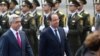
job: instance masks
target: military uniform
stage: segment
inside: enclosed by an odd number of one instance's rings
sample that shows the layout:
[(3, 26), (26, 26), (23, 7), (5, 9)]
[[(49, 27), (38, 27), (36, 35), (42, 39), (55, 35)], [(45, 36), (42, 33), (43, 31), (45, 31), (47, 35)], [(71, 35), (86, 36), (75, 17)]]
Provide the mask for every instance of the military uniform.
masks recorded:
[(22, 30), (24, 30), (28, 37), (30, 38), (32, 38), (28, 36), (31, 35), (32, 35), (33, 31), (36, 35), (36, 29), (37, 31), (35, 20), (32, 14), (29, 13), (24, 16), (26, 17), (23, 16), (21, 21), (22, 25)]
[(87, 35), (91, 30), (91, 26), (90, 21), (91, 20), (90, 15), (88, 12), (86, 12), (82, 6), (86, 4), (88, 2), (85, 0), (81, 0), (77, 1), (80, 3), (80, 6), (78, 10), (78, 15), (79, 13), (82, 17), (83, 23), (83, 31), (81, 35), (80, 36), (81, 43), (83, 44), (84, 41)]
[[(45, 5), (43, 7), (44, 11), (44, 15), (43, 16), (44, 20), (44, 24), (45, 28), (49, 27), (49, 22), (48, 18), (50, 15), (52, 11), (51, 11), (53, 4), (52, 2), (49, 2), (49, 0), (46, 0), (43, 5)], [(44, 8), (48, 8), (48, 10), (46, 9)], [(48, 12), (47, 13), (47, 11), (48, 11)]]
[[(77, 9), (74, 9), (73, 12), (70, 10), (73, 13), (69, 14), (69, 17), (68, 17), (68, 27), (69, 27), (68, 35), (67, 36), (69, 40), (69, 43), (70, 43), (70, 48), (71, 48), (72, 54), (74, 56), (77, 50), (80, 47), (81, 44), (81, 42), (80, 42), (80, 35), (82, 32), (83, 31), (83, 20), (82, 20), (82, 16), (81, 15), (77, 13)], [(69, 5), (73, 6), (74, 8), (77, 7), (78, 8), (78, 6), (80, 6), (79, 3), (77, 1), (70, 1)], [(74, 6), (76, 6), (74, 7)], [(70, 7), (69, 8), (70, 8)]]
[[(9, 18), (9, 14), (7, 10), (6, 11), (2, 11), (2, 13), (0, 17), (0, 36), (9, 29), (9, 21), (8, 23)], [(9, 2), (7, 1), (3, 1), (3, 0), (0, 2), (1, 6), (4, 5), (8, 8), (9, 8)]]
[(65, 27), (66, 26), (66, 22), (67, 18), (66, 17), (62, 12), (58, 10), (59, 4), (58, 7), (56, 7), (54, 6), (61, 3), (61, 0), (46, 0), (50, 5), (52, 8), (52, 13), (57, 13), (57, 14), (59, 17), (60, 21), (59, 22), (59, 26), (61, 27)]
[(61, 0), (57, 0), (53, 1), (54, 5), (53, 6), (53, 12), (51, 13), (57, 13), (57, 14), (59, 17), (60, 21), (59, 22), (59, 26), (61, 27), (65, 27), (66, 26), (66, 22), (67, 18), (66, 17), (62, 12), (58, 10), (59, 9), (55, 7), (56, 4), (60, 4), (61, 2)]
[[(33, 13), (33, 17), (35, 20), (37, 31), (35, 31), (37, 36), (38, 33), (39, 35), (38, 29), (39, 31), (39, 28), (42, 23), (42, 19), (41, 15), (36, 12), (35, 11), (35, 16)], [(38, 37), (36, 36), (34, 38), (34, 48), (33, 46), (34, 50), (32, 51), (34, 51), (34, 55), (37, 56), (38, 56)]]
[[(37, 32), (36, 30), (35, 33), (37, 35), (40, 33), (38, 31), (40, 26), (42, 23), (42, 17), (39, 12), (38, 13), (36, 8), (40, 6), (39, 2), (37, 1), (39, 0), (32, 0), (31, 2), (33, 7), (31, 11), (31, 15), (32, 14), (34, 19), (36, 23)], [(38, 56), (38, 37), (34, 35), (35, 36), (34, 39), (34, 44), (32, 48), (33, 48), (34, 56)]]
[[(10, 6), (9, 11), (10, 15), (13, 14), (14, 14), (20, 15), (20, 12), (19, 7), (18, 9), (16, 5), (18, 5), (18, 2), (15, 0), (9, 0)], [(13, 5), (15, 7), (10, 7)]]
[(9, 13), (10, 15), (15, 14), (20, 15), (21, 14), (20, 10), (15, 8), (16, 9), (10, 10), (9, 9)]
[(44, 22), (45, 28), (49, 27), (49, 22), (48, 17), (50, 14), (51, 13), (47, 14), (44, 14)]
[(42, 16), (36, 11), (33, 12), (35, 13), (31, 13), (33, 16), (36, 22), (37, 29), (39, 29), (39, 28), (42, 23)]
[(82, 43), (83, 43), (87, 35), (91, 30), (90, 18), (90, 14), (87, 12), (83, 10), (80, 14), (82, 16), (83, 24), (83, 31), (80, 37), (82, 38), (80, 38), (81, 42)]
[(58, 11), (56, 12), (58, 15), (60, 20), (59, 23), (60, 28), (61, 27), (65, 27), (66, 25), (67, 18), (66, 17), (62, 12)]
[(1, 33), (0, 36), (9, 29), (9, 21), (8, 23), (9, 17), (9, 13), (5, 12), (4, 16), (3, 13), (0, 17), (0, 20), (1, 24), (0, 22), (1, 28), (2, 29), (0, 33)]
[[(30, 15), (30, 11), (26, 11), (28, 12), (24, 13), (21, 15), (22, 19), (21, 21), (22, 25), (22, 30), (25, 31), (26, 34), (28, 38), (30, 44), (35, 55), (34, 49), (35, 50), (34, 48), (36, 47), (34, 47), (36, 42), (38, 46), (37, 39), (36, 41), (37, 37), (36, 33), (37, 31), (36, 22), (34, 17), (31, 13)], [(29, 6), (27, 8), (31, 9), (32, 8), (32, 4), (28, 1), (23, 1), (23, 2), (22, 6), (27, 6)], [(23, 10), (23, 7), (22, 8), (22, 10)], [(37, 46), (36, 48), (38, 48)], [(25, 11), (22, 11), (23, 12)]]
[(36, 33), (37, 29), (35, 20), (32, 14), (28, 13), (28, 14), (24, 16), (26, 17), (23, 16), (21, 21), (22, 25), (22, 30), (25, 31), (26, 35), (27, 35), (28, 39), (33, 51), (35, 50), (33, 48), (36, 41), (35, 40), (36, 36), (37, 38)]
[(82, 27), (83, 23), (82, 25), (83, 22), (82, 19), (81, 15), (80, 17), (77, 13), (70, 18), (68, 18), (68, 25), (69, 29), (68, 36), (70, 44), (71, 50), (73, 54), (73, 56), (79, 47), (81, 43), (80, 42), (80, 33), (81, 35), (83, 28)]

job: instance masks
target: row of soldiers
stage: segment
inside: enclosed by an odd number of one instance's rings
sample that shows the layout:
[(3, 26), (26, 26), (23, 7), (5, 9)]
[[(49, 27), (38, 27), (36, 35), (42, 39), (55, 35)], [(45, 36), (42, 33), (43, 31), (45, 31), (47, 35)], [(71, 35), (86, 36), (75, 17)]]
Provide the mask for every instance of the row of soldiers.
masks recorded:
[[(70, 0), (69, 2), (70, 3), (66, 5), (69, 6), (69, 10), (70, 12), (67, 17), (64, 13), (63, 13), (60, 11), (59, 10), (60, 3), (63, 1), (59, 0), (45, 0), (43, 4), (43, 12), (41, 16), (41, 14), (37, 12), (37, 7), (41, 6), (39, 5), (41, 4), (37, 1), (39, 0), (24, 0), (22, 3), (21, 8), (16, 8), (16, 5), (18, 5), (18, 2), (15, 0), (8, 1), (6, 0), (0, 0), (0, 37), (8, 28), (9, 30), (9, 22), (8, 24), (9, 15), (14, 14), (20, 15), (21, 17), (21, 19), (22, 23), (21, 21), (22, 27), (20, 29), (24, 31), (25, 31), (26, 34), (28, 38), (30, 44), (32, 48), (35, 55), (36, 56), (38, 56), (38, 42), (37, 33), (39, 30), (42, 31), (49, 26), (49, 21), (48, 19), (50, 14), (55, 13), (57, 13), (59, 17), (60, 20), (59, 25), (61, 27), (63, 27), (66, 33), (69, 40), (70, 45), (72, 53), (72, 55), (74, 55), (76, 51), (83, 42), (88, 33), (91, 32), (91, 29), (94, 24), (95, 23), (93, 18), (91, 18), (90, 14), (84, 10), (84, 5), (86, 5), (87, 1), (85, 0), (77, 0), (79, 1), (74, 0)], [(100, 5), (100, 0), (96, 0), (94, 1), (98, 1), (99, 7)]]

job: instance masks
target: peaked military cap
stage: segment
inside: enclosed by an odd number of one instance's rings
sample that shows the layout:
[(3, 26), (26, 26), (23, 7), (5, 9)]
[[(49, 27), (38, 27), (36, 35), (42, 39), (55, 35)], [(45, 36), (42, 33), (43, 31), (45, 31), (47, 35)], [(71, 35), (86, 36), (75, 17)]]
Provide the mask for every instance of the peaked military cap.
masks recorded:
[(95, 2), (94, 0), (95, 4), (100, 4), (100, 0), (95, 0)]
[(78, 0), (76, 1), (80, 2), (85, 5), (86, 3), (87, 5), (87, 1), (85, 0)]
[(2, 5), (6, 5), (7, 7), (8, 9), (10, 5), (8, 1), (4, 0), (1, 0), (0, 4)]
[(33, 2), (36, 6), (40, 6), (40, 4), (38, 0), (27, 0), (30, 1), (32, 4)]
[(31, 2), (30, 2), (27, 0), (26, 0), (22, 2), (22, 6), (27, 6), (31, 9), (33, 7)]
[(69, 5), (75, 5), (76, 7), (80, 6), (79, 2), (75, 0), (71, 0), (73, 1), (69, 1)]
[(47, 4), (51, 7), (55, 6), (54, 5), (52, 1), (50, 0), (45, 0), (44, 3), (45, 4)]
[(9, 3), (15, 3), (13, 4), (18, 5), (18, 2), (15, 0), (9, 0)]

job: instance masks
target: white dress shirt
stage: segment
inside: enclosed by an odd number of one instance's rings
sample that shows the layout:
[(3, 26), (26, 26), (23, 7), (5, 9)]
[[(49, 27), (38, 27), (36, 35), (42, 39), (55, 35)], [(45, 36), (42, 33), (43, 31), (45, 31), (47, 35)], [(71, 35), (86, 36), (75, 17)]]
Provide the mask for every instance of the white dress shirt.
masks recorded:
[(7, 11), (3, 13), (2, 14), (3, 17), (7, 12)]
[(57, 30), (57, 34), (59, 38), (60, 42), (61, 40), (60, 35), (58, 29), (57, 28), (55, 29), (51, 26), (50, 27), (55, 35), (56, 35), (55, 31), (56, 29)]
[[(19, 31), (15, 31), (13, 28), (10, 28), (10, 29), (13, 33), (16, 39), (17, 39), (16, 32), (18, 32), (19, 38), (20, 36)], [(21, 41), (21, 38), (20, 39)]]

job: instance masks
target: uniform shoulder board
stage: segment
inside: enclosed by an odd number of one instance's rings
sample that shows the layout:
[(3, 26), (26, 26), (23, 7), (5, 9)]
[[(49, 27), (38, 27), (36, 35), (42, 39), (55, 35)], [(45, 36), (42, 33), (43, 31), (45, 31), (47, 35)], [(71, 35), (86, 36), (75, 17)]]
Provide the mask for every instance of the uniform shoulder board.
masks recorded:
[(20, 11), (16, 10), (15, 13), (16, 14), (20, 14)]
[(86, 14), (90, 14), (89, 13), (85, 11), (84, 13)]
[(40, 15), (42, 14), (38, 13), (36, 14)]
[(79, 17), (82, 18), (82, 15), (78, 14)]
[(7, 13), (7, 17), (11, 16), (9, 15), (11, 14)]
[(30, 13), (29, 16), (32, 17), (34, 16)]
[(64, 14), (62, 12), (58, 12), (62, 15)]

